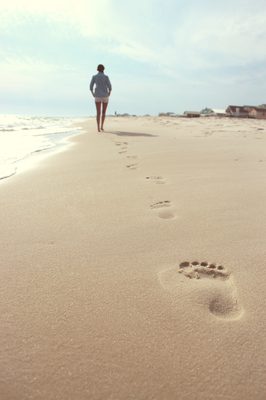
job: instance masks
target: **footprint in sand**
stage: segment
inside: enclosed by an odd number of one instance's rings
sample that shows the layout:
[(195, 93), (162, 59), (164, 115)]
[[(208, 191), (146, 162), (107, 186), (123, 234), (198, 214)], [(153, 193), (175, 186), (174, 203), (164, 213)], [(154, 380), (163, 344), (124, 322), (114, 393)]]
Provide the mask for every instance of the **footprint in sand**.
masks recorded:
[(119, 152), (117, 153), (122, 154), (123, 154), (127, 152), (128, 148), (128, 142), (115, 142), (115, 145), (118, 146), (119, 146)]
[[(237, 290), (234, 284), (232, 275), (224, 266), (213, 263), (194, 261), (193, 262), (185, 261), (180, 263), (178, 267), (163, 271), (159, 273), (159, 278), (162, 285), (165, 289), (174, 292), (182, 292), (183, 300), (184, 302), (184, 290), (194, 294), (198, 295), (198, 301), (206, 306), (209, 312), (216, 317), (231, 320), (239, 319), (243, 312), (238, 300)], [(183, 278), (182, 283), (188, 283), (185, 287), (180, 283)]]
[(175, 214), (173, 208), (172, 209), (172, 204), (170, 200), (163, 200), (165, 201), (161, 201), (151, 204), (150, 207), (151, 209), (157, 211), (158, 218), (159, 217), (163, 219), (171, 219), (175, 218)]
[(139, 157), (136, 155), (127, 155), (126, 158), (128, 158), (130, 160), (135, 160)]
[(126, 142), (116, 142), (116, 146), (119, 146), (119, 152), (118, 152), (119, 154), (123, 154), (127, 152), (128, 148), (128, 143)]
[(115, 145), (118, 146), (127, 146), (128, 144), (128, 142), (115, 142)]
[(131, 164), (127, 164), (126, 166), (127, 168), (132, 170), (136, 169), (138, 164), (137, 163), (133, 163)]
[(156, 184), (164, 184), (166, 183), (164, 178), (161, 176), (146, 176), (146, 180), (152, 182)]
[(163, 200), (165, 201), (161, 201), (151, 204), (150, 208), (152, 209), (156, 209), (164, 207), (170, 207), (171, 205), (171, 201), (167, 200)]
[(214, 132), (212, 131), (208, 131), (204, 133), (204, 135), (205, 137), (212, 136)]

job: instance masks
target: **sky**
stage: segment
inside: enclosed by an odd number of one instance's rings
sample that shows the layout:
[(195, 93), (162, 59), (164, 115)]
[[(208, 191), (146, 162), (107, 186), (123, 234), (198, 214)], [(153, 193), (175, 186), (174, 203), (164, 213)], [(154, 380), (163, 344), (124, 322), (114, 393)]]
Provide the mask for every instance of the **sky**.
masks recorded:
[(131, 1), (117, 0), (0, 0), (0, 113), (46, 115), (86, 116), (95, 114), (95, 105), (89, 89), (90, 81), (100, 63), (105, 65), (105, 72), (110, 78), (113, 88), (107, 113), (151, 114), (156, 115), (160, 112), (171, 112), (182, 113), (186, 110), (200, 110), (206, 107), (223, 108), (230, 104), (255, 105), (266, 103), (266, 0), (260, 0), (137, 0)]

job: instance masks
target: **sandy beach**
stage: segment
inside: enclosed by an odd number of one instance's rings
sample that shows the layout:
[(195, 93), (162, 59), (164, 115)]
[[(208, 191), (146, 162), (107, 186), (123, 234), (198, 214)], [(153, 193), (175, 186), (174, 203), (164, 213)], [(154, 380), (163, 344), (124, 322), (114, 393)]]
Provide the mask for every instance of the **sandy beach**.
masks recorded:
[(266, 120), (220, 118), (203, 118), (113, 117), (107, 119), (105, 132), (98, 135), (94, 118), (84, 123), (84, 133), (71, 139), (72, 145), (64, 151), (50, 156), (36, 167), (0, 183), (1, 256), (0, 349), (0, 400), (241, 400), (264, 400), (266, 391), (266, 304), (264, 270), (266, 227)]

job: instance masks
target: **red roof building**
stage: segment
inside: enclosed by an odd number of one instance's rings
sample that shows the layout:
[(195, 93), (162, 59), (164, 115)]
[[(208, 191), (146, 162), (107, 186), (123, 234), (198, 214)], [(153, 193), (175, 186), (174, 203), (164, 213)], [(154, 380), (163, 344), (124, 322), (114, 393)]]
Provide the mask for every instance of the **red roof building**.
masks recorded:
[(241, 106), (229, 105), (226, 110), (226, 113), (230, 116), (234, 117), (247, 118), (266, 119), (266, 108), (254, 106)]

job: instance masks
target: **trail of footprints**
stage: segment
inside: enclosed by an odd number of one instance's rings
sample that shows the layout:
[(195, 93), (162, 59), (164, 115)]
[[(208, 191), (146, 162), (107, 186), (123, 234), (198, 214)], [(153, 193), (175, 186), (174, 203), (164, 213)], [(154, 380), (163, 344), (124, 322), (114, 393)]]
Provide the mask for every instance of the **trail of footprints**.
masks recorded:
[[(159, 280), (164, 289), (169, 291), (178, 293), (180, 290), (180, 277), (184, 277), (188, 284), (182, 291), (183, 297), (186, 293), (189, 297), (191, 293), (189, 282), (199, 282), (193, 292), (197, 297), (197, 287), (198, 289), (198, 296), (201, 300), (201, 304), (206, 305), (209, 312), (214, 316), (221, 319), (232, 320), (239, 319), (243, 313), (243, 309), (239, 304), (236, 288), (233, 281), (232, 274), (223, 265), (204, 261), (193, 261), (183, 261), (176, 267), (159, 272)], [(162, 200), (150, 204), (151, 211), (157, 213), (158, 217), (165, 219), (171, 219), (175, 218), (175, 214), (171, 200)], [(127, 162), (126, 168), (135, 170), (138, 165), (137, 160), (139, 156), (133, 155), (126, 155)], [(146, 181), (155, 184), (165, 184), (166, 182), (162, 176), (153, 175), (145, 177)], [(126, 154), (128, 150), (128, 142), (118, 142), (114, 143), (119, 147), (119, 154)]]
[[(156, 212), (159, 218), (166, 219), (171, 219), (175, 218), (175, 213), (173, 209), (173, 206), (170, 200), (164, 200), (156, 202), (150, 205), (150, 209)], [(118, 153), (122, 155), (126, 155), (127, 160), (126, 167), (129, 170), (136, 170), (138, 167), (138, 155), (132, 155), (128, 154), (128, 141), (116, 141), (115, 144), (119, 149)], [(144, 177), (146, 181), (157, 185), (161, 185), (166, 183), (166, 180), (162, 176), (158, 175), (152, 175)]]
[[(127, 155), (126, 157), (128, 160), (128, 164), (126, 164), (126, 168), (129, 169), (133, 170), (137, 168), (138, 167), (138, 163), (136, 161), (138, 157), (135, 155)], [(115, 145), (119, 147), (119, 149), (118, 153), (122, 155), (127, 154), (128, 150), (128, 142), (124, 141), (122, 142), (115, 142)]]
[[(231, 320), (239, 319), (243, 315), (243, 310), (239, 303), (236, 286), (235, 286), (231, 272), (222, 265), (205, 261), (201, 262), (197, 261), (182, 261), (177, 267), (159, 272), (159, 279), (163, 288), (171, 292), (182, 293), (182, 301), (185, 301), (186, 294), (191, 302), (192, 295), (201, 305), (204, 305), (211, 314), (220, 319)], [(185, 277), (185, 286), (180, 286), (181, 281), (181, 277)]]

